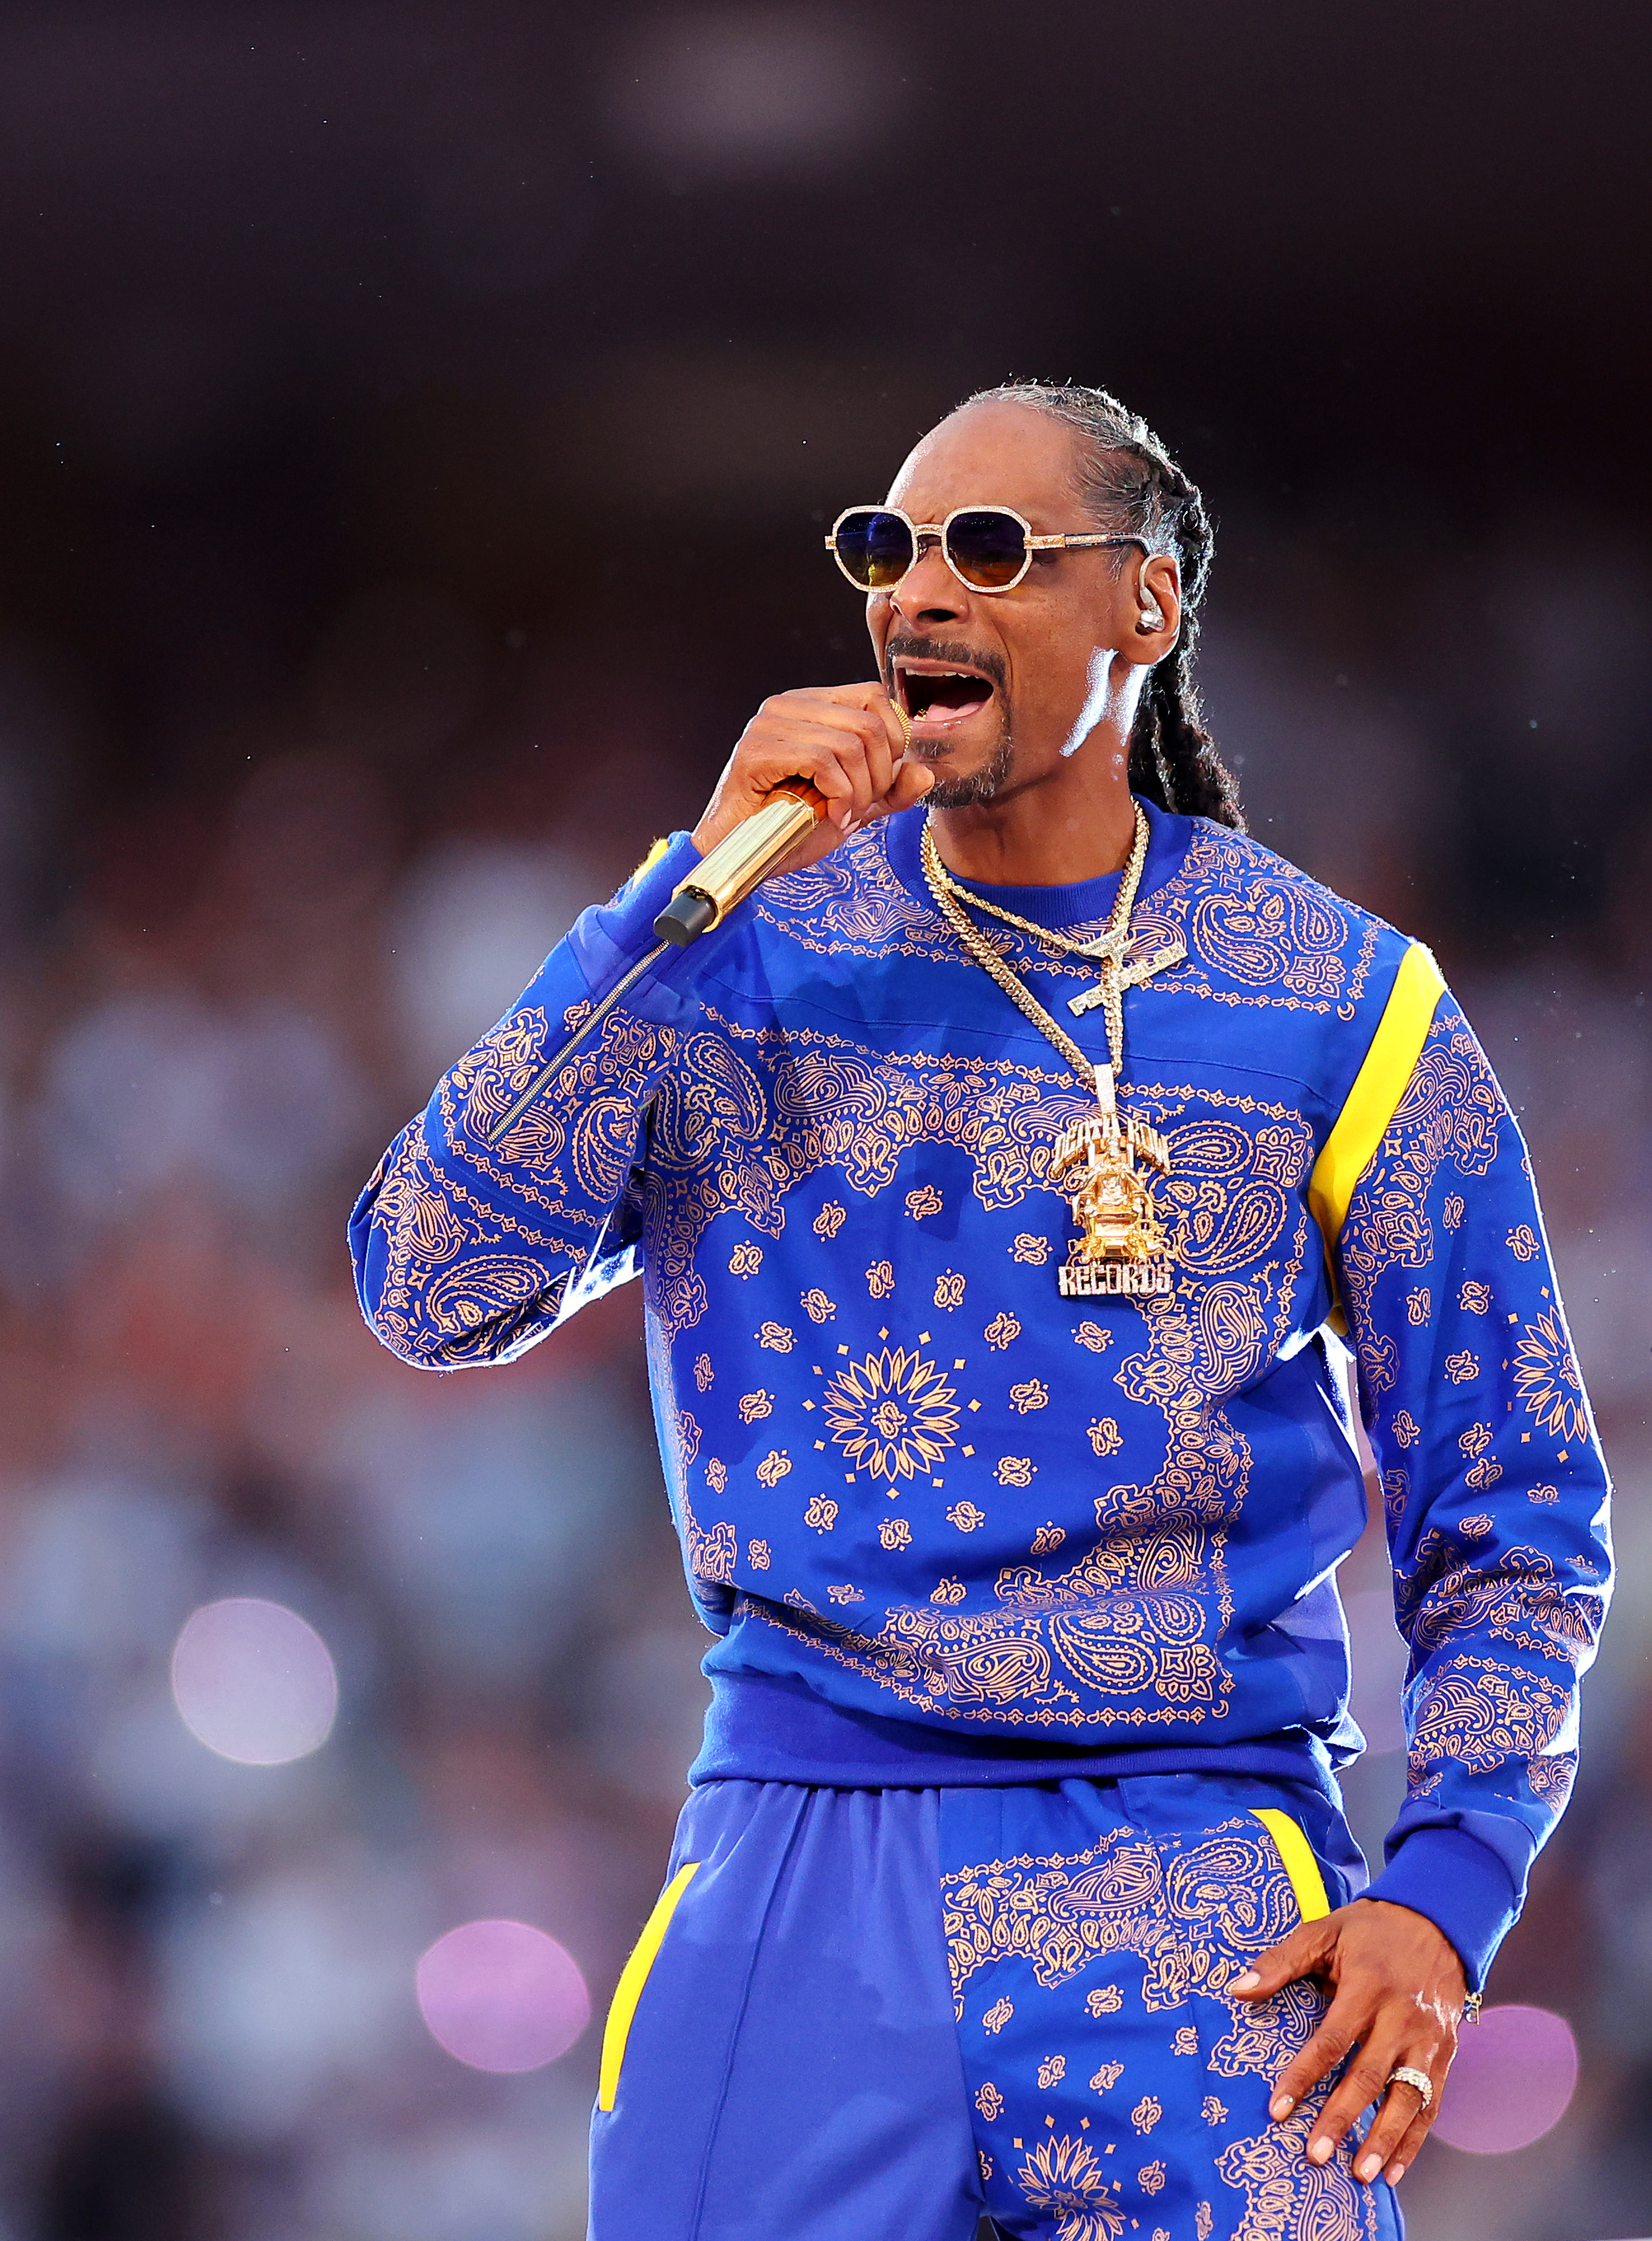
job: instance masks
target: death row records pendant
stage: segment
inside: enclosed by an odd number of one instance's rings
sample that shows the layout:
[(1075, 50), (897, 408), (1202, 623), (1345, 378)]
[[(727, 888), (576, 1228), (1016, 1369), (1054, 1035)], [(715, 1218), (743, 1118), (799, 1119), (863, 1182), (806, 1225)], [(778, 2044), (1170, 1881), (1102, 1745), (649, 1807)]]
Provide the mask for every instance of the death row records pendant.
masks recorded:
[(1164, 1260), (1144, 1264), (1119, 1261), (1088, 1261), (1072, 1257), (1057, 1270), (1060, 1295), (1071, 1299), (1092, 1299), (1115, 1296), (1141, 1297), (1169, 1294), (1172, 1288), (1170, 1266)]
[(1151, 1194), (1148, 1174), (1169, 1174), (1171, 1163), (1167, 1142), (1160, 1133), (1136, 1118), (1120, 1115), (1106, 1094), (1111, 1080), (1102, 1087), (1100, 1109), (1069, 1124), (1055, 1142), (1050, 1178), (1068, 1194), (1080, 1234), (1070, 1243), (1067, 1260), (1058, 1271), (1059, 1291), (1067, 1298), (1164, 1295), (1171, 1291), (1171, 1258), (1167, 1237)]

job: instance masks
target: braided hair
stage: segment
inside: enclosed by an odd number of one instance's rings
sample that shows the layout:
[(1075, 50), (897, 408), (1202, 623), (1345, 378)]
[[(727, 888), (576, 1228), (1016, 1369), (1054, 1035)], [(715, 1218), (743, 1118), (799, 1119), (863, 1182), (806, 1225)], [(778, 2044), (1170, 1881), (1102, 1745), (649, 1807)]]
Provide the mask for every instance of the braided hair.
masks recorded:
[(1080, 501), (1100, 525), (1140, 535), (1154, 552), (1174, 552), (1180, 567), (1181, 607), (1180, 628), (1174, 647), (1150, 670), (1130, 735), (1128, 775), (1132, 791), (1174, 813), (1203, 816), (1241, 832), (1246, 829), (1236, 785), (1204, 726), (1201, 699), (1192, 673), (1200, 627), (1198, 615), (1214, 552), (1214, 530), (1199, 491), (1147, 424), (1103, 389), (1018, 382), (980, 391), (965, 403), (1006, 402), (1043, 413), (1072, 427), (1084, 444), (1078, 479)]

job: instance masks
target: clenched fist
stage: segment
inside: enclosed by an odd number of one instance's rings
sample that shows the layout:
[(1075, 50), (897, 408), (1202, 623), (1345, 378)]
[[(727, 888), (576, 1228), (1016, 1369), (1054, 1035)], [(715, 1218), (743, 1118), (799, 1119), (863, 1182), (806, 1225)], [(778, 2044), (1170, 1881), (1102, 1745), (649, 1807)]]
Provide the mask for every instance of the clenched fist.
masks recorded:
[(864, 825), (919, 802), (929, 792), (933, 774), (920, 759), (906, 755), (906, 727), (881, 685), (874, 682), (788, 691), (766, 699), (745, 730), (692, 837), (703, 856), (786, 781), (804, 781), (825, 808), (815, 829), (779, 869), (790, 872), (819, 860)]

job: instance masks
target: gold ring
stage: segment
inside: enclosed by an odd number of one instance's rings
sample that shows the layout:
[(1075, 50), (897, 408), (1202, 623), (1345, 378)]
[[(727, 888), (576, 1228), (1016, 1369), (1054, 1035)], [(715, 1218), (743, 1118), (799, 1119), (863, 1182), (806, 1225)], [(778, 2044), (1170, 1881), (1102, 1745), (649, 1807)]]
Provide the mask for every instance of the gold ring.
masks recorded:
[(1435, 2096), (1435, 2089), (1431, 2079), (1426, 2072), (1415, 2067), (1401, 2065), (1389, 2072), (1386, 2084), (1390, 2086), (1396, 2083), (1403, 2083), (1412, 2087), (1420, 2095), (1423, 2109), (1430, 2108)]

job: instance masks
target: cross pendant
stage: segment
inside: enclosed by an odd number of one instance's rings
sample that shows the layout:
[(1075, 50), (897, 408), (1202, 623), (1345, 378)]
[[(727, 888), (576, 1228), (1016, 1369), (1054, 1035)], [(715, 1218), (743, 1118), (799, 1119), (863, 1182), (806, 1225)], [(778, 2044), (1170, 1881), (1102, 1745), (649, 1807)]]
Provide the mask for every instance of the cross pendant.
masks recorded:
[(1167, 947), (1120, 972), (1112, 959), (1102, 960), (1102, 980), (1094, 987), (1069, 1000), (1068, 1010), (1077, 1017), (1107, 1001), (1107, 976), (1110, 970), (1118, 973), (1116, 985), (1120, 990), (1140, 985), (1154, 973), (1185, 960), (1187, 953), (1185, 943), (1175, 939)]

